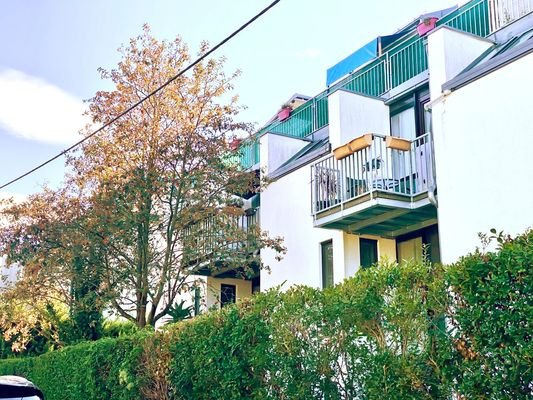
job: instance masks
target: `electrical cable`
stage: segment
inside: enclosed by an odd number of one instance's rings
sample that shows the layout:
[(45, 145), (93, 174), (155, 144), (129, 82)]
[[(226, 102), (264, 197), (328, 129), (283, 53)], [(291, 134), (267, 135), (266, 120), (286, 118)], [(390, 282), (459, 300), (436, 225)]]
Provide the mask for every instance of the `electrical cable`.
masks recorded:
[(71, 151), (89, 139), (102, 131), (143, 103), (148, 99), (156, 94), (165, 88), (181, 76), (225, 44), (234, 37), (258, 19), (276, 5), (281, 0), (275, 0), (269, 5), (220, 42), (215, 46), (202, 55), (163, 84), (116, 116), (96, 130), (92, 132), (85, 137), (59, 153), (21, 175), (0, 186), (0, 190), (24, 178)]

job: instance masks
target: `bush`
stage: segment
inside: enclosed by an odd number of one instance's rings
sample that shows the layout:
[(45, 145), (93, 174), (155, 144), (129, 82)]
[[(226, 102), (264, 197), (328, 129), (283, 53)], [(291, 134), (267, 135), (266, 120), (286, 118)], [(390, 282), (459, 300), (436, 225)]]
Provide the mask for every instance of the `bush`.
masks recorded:
[(117, 320), (115, 321), (111, 320), (103, 322), (102, 331), (102, 337), (114, 338), (126, 336), (130, 336), (136, 333), (139, 329), (136, 324), (130, 321), (125, 321)]
[(45, 394), (47, 399), (56, 400), (99, 399), (141, 399), (139, 385), (142, 381), (143, 371), (139, 369), (139, 362), (146, 336), (144, 332), (133, 337), (114, 339), (103, 339), (93, 342), (87, 342), (66, 348), (37, 357), (2, 360), (0, 364), (0, 375), (9, 374), (24, 376), (31, 380), (41, 388)]
[(476, 252), (450, 267), (447, 272), (447, 279), (452, 289), (453, 296), (451, 302), (453, 313), (450, 314), (451, 334), (453, 349), (451, 362), (445, 365), (448, 375), (458, 381), (457, 390), (467, 398), (498, 399), (531, 399), (533, 395), (533, 251), (533, 230), (513, 239), (497, 233), (493, 229), (491, 239), (498, 241), (498, 251), (489, 253)]
[(442, 277), (442, 268), (425, 264), (413, 265), (384, 264), (378, 267), (360, 272), (342, 285), (322, 291), (306, 287), (296, 287), (281, 295), (278, 291), (270, 291), (242, 304), (238, 307), (230, 307), (179, 326), (178, 338), (171, 345), (171, 368), (170, 379), (177, 399), (314, 399), (393, 398), (404, 399), (445, 398), (450, 392), (433, 360), (437, 357), (435, 325), (444, 316), (446, 295)]
[(341, 285), (322, 291), (307, 287), (295, 287), (282, 294), (274, 289), (231, 307), (170, 326), (159, 332), (140, 331), (131, 335), (85, 343), (33, 358), (0, 361), (0, 374), (17, 374), (25, 376), (40, 385), (50, 400), (105, 399), (310, 399), (449, 399), (453, 397), (473, 399), (523, 399), (531, 397), (533, 381), (531, 366), (533, 350), (531, 340), (533, 235), (529, 232), (513, 240), (499, 235), (500, 247), (496, 253), (476, 253), (447, 268), (425, 264), (382, 264), (359, 272)]

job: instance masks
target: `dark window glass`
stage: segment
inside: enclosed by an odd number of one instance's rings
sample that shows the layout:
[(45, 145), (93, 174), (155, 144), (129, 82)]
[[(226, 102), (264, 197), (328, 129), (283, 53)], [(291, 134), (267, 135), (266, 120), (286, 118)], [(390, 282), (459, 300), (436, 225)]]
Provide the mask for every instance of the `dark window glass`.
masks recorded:
[(254, 277), (251, 282), (252, 284), (252, 294), (255, 294), (260, 292), (260, 276), (256, 276), (258, 277)]
[(362, 268), (367, 268), (373, 265), (378, 262), (377, 240), (366, 239), (360, 238), (360, 264)]
[(417, 136), (420, 136), (432, 131), (432, 127), (431, 112), (425, 109), (425, 105), (429, 103), (430, 99), (429, 92), (422, 92), (416, 94), (417, 118)]
[(232, 304), (236, 302), (236, 285), (221, 284), (221, 295), (220, 297), (221, 307), (223, 307), (228, 304)]
[(328, 287), (333, 286), (334, 282), (333, 273), (333, 245), (331, 240), (327, 242), (321, 243), (321, 248), (322, 270), (322, 287), (324, 288)]

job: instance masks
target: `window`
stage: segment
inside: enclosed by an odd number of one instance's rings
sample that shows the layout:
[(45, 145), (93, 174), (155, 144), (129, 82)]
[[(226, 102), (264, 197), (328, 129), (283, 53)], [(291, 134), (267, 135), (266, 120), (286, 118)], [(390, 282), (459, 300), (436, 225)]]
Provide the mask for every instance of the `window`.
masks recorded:
[(427, 137), (420, 137), (431, 131), (431, 113), (425, 109), (425, 105), (430, 101), (429, 90), (426, 88), (403, 97), (390, 105), (390, 117), (391, 135), (405, 139), (410, 141), (414, 141), (414, 151), (407, 152), (397, 151), (392, 151), (392, 171), (394, 179), (399, 180), (404, 180), (404, 194), (415, 194), (427, 190), (432, 183), (432, 174), (430, 166), (432, 162), (431, 157), (432, 152)]
[(194, 288), (194, 314), (195, 316), (200, 315), (201, 303), (201, 294), (200, 287), (196, 286)]
[(260, 276), (259, 276), (252, 278), (251, 282), (252, 288), (252, 294), (255, 294), (260, 293)]
[(366, 239), (360, 238), (360, 264), (362, 268), (367, 268), (373, 265), (378, 262), (377, 240)]
[(409, 140), (412, 140), (426, 133), (431, 131), (431, 113), (425, 109), (425, 105), (429, 102), (430, 98), (428, 88), (418, 91), (406, 96), (390, 105), (390, 111), (391, 135)]
[(321, 243), (321, 249), (322, 271), (322, 287), (324, 288), (328, 287), (333, 286), (334, 282), (333, 273), (333, 245), (331, 240), (327, 242)]
[(409, 140), (414, 140), (416, 137), (416, 125), (414, 108), (411, 107), (391, 116), (391, 135), (394, 136)]
[(416, 101), (417, 110), (417, 137), (432, 131), (432, 125), (431, 112), (425, 108), (425, 105), (428, 104), (430, 100), (429, 93), (423, 93), (416, 96), (417, 102)]
[(221, 294), (220, 299), (221, 307), (223, 307), (228, 304), (234, 304), (236, 301), (236, 286), (234, 285), (225, 284), (221, 284)]

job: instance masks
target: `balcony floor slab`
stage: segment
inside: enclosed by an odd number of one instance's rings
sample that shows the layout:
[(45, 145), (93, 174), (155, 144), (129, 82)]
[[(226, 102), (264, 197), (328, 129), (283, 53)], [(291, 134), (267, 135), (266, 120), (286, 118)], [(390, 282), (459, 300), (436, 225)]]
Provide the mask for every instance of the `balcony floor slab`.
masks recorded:
[(351, 233), (373, 235), (392, 238), (407, 233), (412, 230), (418, 229), (437, 223), (437, 209), (428, 201), (427, 192), (412, 197), (377, 191), (356, 198), (350, 201), (331, 208), (320, 213), (315, 216), (315, 227), (344, 230)]

